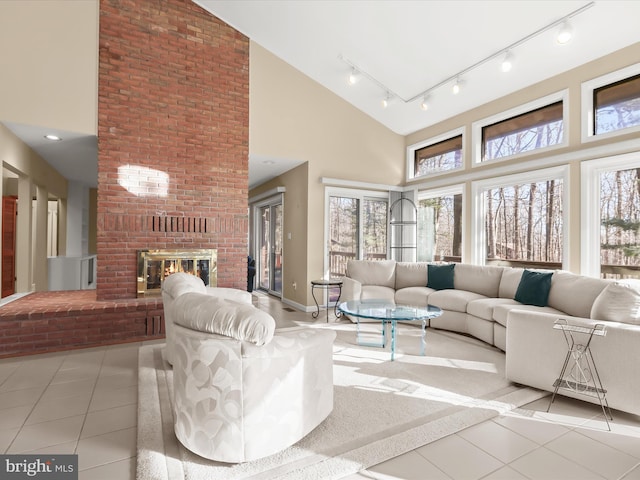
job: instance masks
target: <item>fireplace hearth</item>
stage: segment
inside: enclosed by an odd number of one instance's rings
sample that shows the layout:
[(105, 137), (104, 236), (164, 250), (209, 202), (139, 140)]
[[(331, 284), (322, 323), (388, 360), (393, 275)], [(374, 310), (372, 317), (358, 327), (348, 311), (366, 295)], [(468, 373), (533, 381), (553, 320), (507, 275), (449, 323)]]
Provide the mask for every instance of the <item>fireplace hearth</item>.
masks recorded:
[(217, 251), (213, 249), (161, 249), (157, 250), (138, 250), (137, 297), (160, 296), (163, 281), (171, 274), (181, 272), (192, 274), (201, 278), (206, 286), (217, 286)]

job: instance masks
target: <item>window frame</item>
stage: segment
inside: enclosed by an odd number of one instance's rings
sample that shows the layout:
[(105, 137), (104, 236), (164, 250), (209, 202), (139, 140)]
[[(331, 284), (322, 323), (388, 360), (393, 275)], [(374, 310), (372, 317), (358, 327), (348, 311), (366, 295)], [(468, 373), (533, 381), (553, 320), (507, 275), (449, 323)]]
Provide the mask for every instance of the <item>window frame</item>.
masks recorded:
[[(465, 158), (465, 145), (466, 127), (459, 127), (459, 128), (446, 132), (442, 134), (408, 146), (406, 150), (406, 181), (410, 181), (429, 178), (449, 173), (463, 171), (466, 163)], [(422, 175), (417, 175), (414, 168), (415, 162), (415, 153), (420, 149), (434, 145), (441, 142), (449, 140), (458, 136), (462, 136), (462, 150), (461, 148), (462, 164), (460, 167), (448, 170), (436, 171)]]
[(570, 165), (562, 165), (554, 167), (474, 181), (471, 182), (471, 196), (472, 200), (471, 213), (471, 232), (475, 232), (471, 244), (471, 264), (485, 265), (486, 255), (486, 227), (485, 223), (486, 213), (486, 204), (483, 200), (484, 191), (491, 189), (526, 183), (545, 181), (562, 178), (563, 186), (562, 202), (563, 206), (563, 224), (565, 228), (563, 232), (563, 242), (562, 269), (568, 269), (570, 240)]
[(582, 274), (600, 278), (601, 273), (600, 264), (600, 244), (601, 240), (600, 223), (600, 173), (608, 171), (626, 170), (640, 167), (640, 152), (631, 152), (631, 153), (599, 158), (581, 163), (581, 224), (580, 231), (581, 243), (580, 270)]
[(623, 135), (640, 132), (640, 126), (630, 127), (616, 130), (600, 134), (595, 134), (594, 129), (594, 91), (599, 88), (603, 87), (640, 75), (640, 62), (616, 71), (612, 72), (582, 83), (581, 86), (581, 116), (582, 120), (581, 131), (581, 141), (584, 143), (592, 142), (597, 140), (614, 138)]
[[(543, 152), (549, 152), (566, 147), (569, 143), (569, 93), (568, 88), (560, 91), (510, 109), (472, 123), (472, 168), (484, 165), (494, 164), (510, 160), (528, 157)], [(543, 108), (561, 101), (562, 104), (563, 138), (561, 143), (517, 154), (484, 161), (482, 160), (483, 144), (483, 137), (482, 132), (485, 127)]]

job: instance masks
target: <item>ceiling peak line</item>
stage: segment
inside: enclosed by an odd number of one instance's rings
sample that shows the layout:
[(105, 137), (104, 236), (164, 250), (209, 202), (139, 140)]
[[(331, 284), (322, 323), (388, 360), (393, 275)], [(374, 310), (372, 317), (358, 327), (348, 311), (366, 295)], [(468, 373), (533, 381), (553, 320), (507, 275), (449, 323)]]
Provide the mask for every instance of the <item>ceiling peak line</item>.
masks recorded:
[(405, 98), (400, 95), (368, 73), (342, 54), (338, 54), (338, 59), (342, 61), (350, 67), (350, 71), (352, 75), (356, 73), (366, 78), (381, 89), (386, 97), (397, 98), (405, 104), (411, 103), (419, 99), (425, 99), (434, 91), (454, 81), (458, 84), (461, 84), (461, 77), (490, 61), (502, 56), (512, 55), (512, 50), (547, 31), (561, 25), (566, 24), (568, 20), (582, 13), (595, 5), (595, 0), (588, 3), (564, 16), (546, 25), (505, 47), (482, 59), (468, 67), (446, 78), (438, 83), (419, 93), (409, 98)]

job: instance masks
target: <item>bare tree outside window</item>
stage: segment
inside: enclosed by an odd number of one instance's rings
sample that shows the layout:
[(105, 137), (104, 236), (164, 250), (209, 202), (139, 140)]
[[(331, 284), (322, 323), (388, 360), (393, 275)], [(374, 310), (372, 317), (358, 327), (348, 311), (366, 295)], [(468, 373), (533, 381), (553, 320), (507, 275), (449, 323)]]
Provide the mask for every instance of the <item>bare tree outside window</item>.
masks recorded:
[(640, 168), (605, 172), (600, 175), (601, 255), (601, 276), (605, 278), (640, 278)]
[(556, 179), (490, 189), (485, 192), (486, 215), (485, 222), (487, 245), (487, 263), (527, 265), (555, 268), (561, 267), (563, 255), (563, 216), (562, 193), (563, 187), (561, 179)]
[(462, 194), (454, 194), (420, 200), (418, 206), (418, 261), (432, 261), (436, 260), (460, 261), (462, 245)]
[(599, 88), (593, 91), (594, 97), (594, 134), (600, 134), (623, 129), (640, 125), (640, 75), (638, 75)]
[(482, 131), (483, 141), (483, 161), (492, 160), (511, 156), (559, 144), (563, 142), (563, 102), (562, 101), (483, 127)]
[(462, 168), (463, 163), (462, 146), (462, 134), (449, 139), (421, 148), (415, 151), (414, 156), (414, 177), (418, 177), (440, 172), (444, 172)]
[[(388, 202), (382, 199), (366, 198), (361, 200), (358, 198), (331, 196), (329, 200), (329, 250), (330, 272), (332, 276), (345, 276), (348, 259), (385, 259), (387, 255), (387, 216)], [(360, 229), (362, 229), (362, 245), (360, 237)]]

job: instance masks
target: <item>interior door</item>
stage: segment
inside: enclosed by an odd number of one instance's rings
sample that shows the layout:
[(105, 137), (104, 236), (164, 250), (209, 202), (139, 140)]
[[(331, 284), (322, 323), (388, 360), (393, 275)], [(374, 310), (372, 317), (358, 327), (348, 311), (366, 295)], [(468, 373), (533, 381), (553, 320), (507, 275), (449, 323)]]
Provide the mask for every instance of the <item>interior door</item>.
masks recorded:
[(3, 196), (2, 223), (2, 287), (1, 294), (2, 298), (11, 295), (15, 293), (15, 263), (16, 231), (17, 196)]

